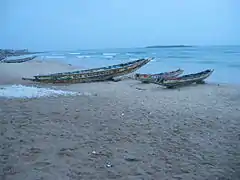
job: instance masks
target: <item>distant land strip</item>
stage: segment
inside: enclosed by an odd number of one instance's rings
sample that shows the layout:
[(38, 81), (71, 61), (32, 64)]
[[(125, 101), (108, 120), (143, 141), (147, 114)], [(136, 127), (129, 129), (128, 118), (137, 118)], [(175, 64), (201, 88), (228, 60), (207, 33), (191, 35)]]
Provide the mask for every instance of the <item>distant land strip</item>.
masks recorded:
[(195, 46), (185, 45), (157, 45), (153, 46), (147, 46), (144, 48), (184, 48), (189, 47), (193, 47)]

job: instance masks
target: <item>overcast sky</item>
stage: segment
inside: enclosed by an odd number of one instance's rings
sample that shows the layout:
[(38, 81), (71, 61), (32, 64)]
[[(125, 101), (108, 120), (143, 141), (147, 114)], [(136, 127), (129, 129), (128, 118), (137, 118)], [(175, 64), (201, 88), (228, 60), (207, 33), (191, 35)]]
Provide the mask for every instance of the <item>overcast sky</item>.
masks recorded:
[(0, 48), (27, 48), (31, 50), (66, 50), (96, 48), (137, 47), (151, 45), (165, 45), (176, 44), (199, 45), (223, 45), (240, 44), (240, 0), (0, 0), (0, 20), (1, 24), (0, 33)]

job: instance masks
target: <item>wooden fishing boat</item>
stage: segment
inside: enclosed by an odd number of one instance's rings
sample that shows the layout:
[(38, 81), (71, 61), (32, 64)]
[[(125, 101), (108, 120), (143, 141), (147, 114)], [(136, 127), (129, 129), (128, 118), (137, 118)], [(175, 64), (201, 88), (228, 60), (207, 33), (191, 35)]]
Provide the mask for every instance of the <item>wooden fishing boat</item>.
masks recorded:
[(152, 60), (152, 58), (147, 58), (149, 59), (141, 59), (121, 64), (113, 65), (111, 66), (98, 68), (83, 70), (69, 72), (57, 73), (46, 75), (39, 75), (35, 76), (32, 78), (21, 78), (24, 80), (29, 80), (37, 82), (50, 83), (78, 83), (93, 82), (100, 81), (111, 80), (115, 77), (116, 77), (128, 74), (133, 72), (140, 68)]
[(176, 87), (183, 86), (195, 83), (200, 84), (204, 83), (204, 80), (210, 76), (213, 72), (215, 70), (208, 69), (207, 70), (197, 73), (185, 75), (178, 77), (169, 78), (165, 78), (156, 82), (156, 83), (164, 86), (168, 88), (172, 88)]
[(176, 77), (183, 73), (184, 70), (180, 69), (178, 69), (174, 71), (160, 73), (156, 74), (141, 74), (139, 73), (135, 74), (135, 79), (141, 81), (143, 83), (152, 83), (156, 81), (159, 81), (164, 78)]
[(29, 61), (34, 59), (38, 56), (33, 56), (29, 57), (16, 59), (8, 59), (6, 58), (0, 61), (2, 63), (20, 63)]

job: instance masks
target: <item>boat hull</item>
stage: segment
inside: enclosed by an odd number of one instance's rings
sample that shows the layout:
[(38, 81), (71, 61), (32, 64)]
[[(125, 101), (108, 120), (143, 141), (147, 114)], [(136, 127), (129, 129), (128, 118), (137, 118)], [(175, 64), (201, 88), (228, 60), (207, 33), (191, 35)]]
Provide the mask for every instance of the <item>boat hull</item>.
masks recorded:
[(34, 57), (29, 57), (18, 59), (11, 60), (5, 59), (1, 60), (0, 62), (3, 63), (20, 63), (29, 61), (34, 59), (38, 56), (32, 56)]
[(87, 70), (77, 71), (62, 73), (57, 73), (48, 75), (44, 75), (34, 76), (34, 78), (21, 78), (24, 80), (29, 80), (37, 82), (48, 83), (80, 83), (93, 82), (111, 80), (115, 77), (116, 77), (128, 74), (133, 72), (140, 68), (152, 60), (150, 59), (142, 59), (140, 60), (139, 60), (123, 64), (106, 67), (91, 69)]
[(203, 71), (198, 73), (185, 75), (180, 77), (174, 78), (167, 78), (163, 80), (158, 82), (158, 84), (162, 85), (168, 88), (174, 88), (176, 87), (189, 85), (195, 83), (200, 84), (204, 83), (204, 80), (210, 76), (213, 72), (215, 70), (208, 70), (210, 69)]
[(153, 82), (158, 81), (162, 79), (172, 77), (176, 77), (183, 73), (184, 71), (185, 70), (178, 69), (175, 71), (167, 72), (155, 74), (135, 74), (135, 79), (141, 81), (143, 83), (155, 83)]

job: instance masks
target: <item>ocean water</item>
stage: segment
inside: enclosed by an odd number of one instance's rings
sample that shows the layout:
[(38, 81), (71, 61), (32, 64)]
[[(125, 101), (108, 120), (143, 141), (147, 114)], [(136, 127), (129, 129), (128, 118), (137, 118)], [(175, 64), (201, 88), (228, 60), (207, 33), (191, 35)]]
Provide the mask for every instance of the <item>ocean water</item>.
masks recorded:
[(54, 52), (42, 54), (42, 59), (46, 60), (55, 59), (62, 62), (85, 68), (91, 68), (104, 66), (116, 64), (142, 58), (150, 57), (154, 57), (154, 60), (137, 71), (143, 73), (156, 73), (175, 70), (179, 68), (184, 69), (184, 74), (193, 73), (207, 69), (215, 69), (214, 73), (206, 80), (209, 82), (221, 83), (234, 84), (240, 84), (240, 46), (193, 46), (195, 47), (165, 48), (139, 48), (117, 49), (88, 50), (82, 50), (67, 52)]

